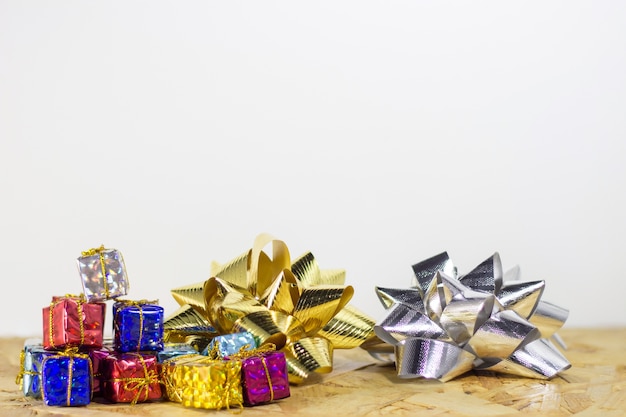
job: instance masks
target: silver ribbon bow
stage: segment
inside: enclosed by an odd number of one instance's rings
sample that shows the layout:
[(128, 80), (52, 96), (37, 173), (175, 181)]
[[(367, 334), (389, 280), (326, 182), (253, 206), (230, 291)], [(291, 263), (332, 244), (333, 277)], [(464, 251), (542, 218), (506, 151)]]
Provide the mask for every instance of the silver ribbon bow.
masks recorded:
[[(428, 378), (447, 381), (472, 369), (493, 371), (533, 378), (548, 379), (572, 366), (549, 339), (562, 343), (555, 333), (564, 323), (568, 315), (568, 310), (541, 300), (545, 281), (519, 282), (519, 268), (515, 268), (503, 274), (500, 258), (497, 253), (466, 274), (459, 276), (447, 253), (445, 252), (412, 266), (415, 276), (413, 285), (407, 289), (376, 288), (377, 294), (388, 311), (388, 316), (374, 327), (376, 335), (394, 348), (397, 373), (400, 378)], [(374, 356), (380, 358), (385, 349), (374, 345), (365, 347)]]

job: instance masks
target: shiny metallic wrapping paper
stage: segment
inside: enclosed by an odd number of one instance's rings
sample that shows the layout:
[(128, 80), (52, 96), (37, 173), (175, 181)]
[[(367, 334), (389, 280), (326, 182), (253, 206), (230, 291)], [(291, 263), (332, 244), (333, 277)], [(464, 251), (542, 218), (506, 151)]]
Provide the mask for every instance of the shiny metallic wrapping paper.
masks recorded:
[(103, 397), (112, 402), (119, 403), (128, 403), (135, 404), (139, 402), (151, 401), (160, 399), (162, 394), (156, 355), (136, 353), (120, 353), (118, 352), (105, 358), (103, 362), (103, 374), (102, 393)]
[(129, 290), (129, 283), (125, 265), (121, 252), (115, 249), (106, 249), (103, 245), (98, 248), (93, 248), (83, 252), (77, 259), (77, 265), (82, 281), (84, 293), (88, 301), (102, 301), (115, 298), (126, 295)]
[(72, 347), (45, 357), (42, 363), (42, 381), (41, 379), (43, 402), (49, 406), (82, 406), (87, 405), (91, 402), (92, 394), (92, 385), (93, 371), (91, 361), (87, 354), (78, 353), (77, 347)]
[(287, 366), (285, 356), (283, 352), (270, 351), (263, 352), (245, 351), (241, 354), (232, 356), (227, 359), (232, 360), (240, 360), (242, 364), (242, 386), (244, 402), (244, 406), (252, 406), (262, 404), (289, 397), (290, 391)]
[(333, 348), (354, 348), (373, 336), (373, 320), (353, 307), (347, 305), (355, 290), (350, 286), (345, 286), (345, 270), (321, 270), (312, 254), (307, 253), (292, 262), (289, 251), (284, 242), (263, 234), (256, 238), (253, 248), (226, 264), (213, 263), (210, 280), (172, 290), (173, 297), (182, 305), (191, 305), (220, 335), (246, 331), (253, 334), (259, 346), (271, 342), (286, 355), (290, 383), (301, 383), (313, 372), (331, 372)]
[(80, 346), (98, 348), (103, 346), (103, 334), (106, 309), (106, 304), (101, 302), (86, 302), (83, 296), (68, 294), (64, 296), (54, 296), (49, 306), (43, 308), (43, 344), (46, 349), (60, 349), (71, 346)]
[(163, 350), (164, 340), (163, 332), (164, 312), (163, 307), (159, 306), (156, 300), (151, 301), (145, 300), (118, 300), (113, 305), (114, 340), (116, 349), (121, 352), (158, 351)]
[(101, 396), (101, 392), (104, 380), (103, 369), (104, 360), (114, 352), (112, 348), (108, 346), (103, 347), (98, 349), (91, 349), (87, 352), (92, 362), (93, 374), (93, 378), (92, 391), (94, 396)]
[(163, 363), (161, 369), (161, 379), (166, 389), (167, 398), (171, 401), (178, 402), (187, 407), (209, 409), (217, 409), (235, 407), (241, 407), (243, 403), (243, 397), (241, 383), (241, 361), (233, 361), (216, 360), (205, 356), (197, 355), (186, 355), (170, 359)]
[(166, 343), (162, 351), (157, 352), (157, 359), (158, 363), (162, 363), (166, 361), (170, 360), (176, 357), (185, 355), (194, 354), (198, 353), (196, 349), (192, 346), (188, 344), (184, 343)]
[(221, 358), (235, 354), (241, 351), (249, 351), (254, 350), (257, 346), (256, 341), (251, 333), (247, 332), (241, 332), (237, 333), (227, 334), (214, 337), (211, 342), (202, 352), (203, 355), (209, 356), (216, 350), (218, 356)]
[(412, 286), (405, 289), (375, 288), (379, 297), (389, 314), (373, 328), (380, 341), (370, 340), (362, 346), (377, 358), (395, 360), (398, 376), (402, 378), (429, 378), (447, 381), (472, 369), (494, 371), (526, 377), (548, 379), (569, 368), (570, 364), (549, 338), (559, 340), (555, 333), (564, 323), (568, 314), (567, 310), (541, 300), (545, 281), (519, 282), (519, 268), (515, 268), (503, 275), (499, 254), (495, 254), (467, 274), (459, 276), (447, 253), (442, 253), (413, 266), (415, 278)]
[(40, 339), (27, 339), (24, 344), (24, 348), (20, 355), (20, 369), (15, 382), (20, 385), (23, 392), (24, 396), (38, 399), (42, 399), (42, 364), (44, 359), (48, 356), (54, 355), (54, 352), (47, 351), (44, 349)]

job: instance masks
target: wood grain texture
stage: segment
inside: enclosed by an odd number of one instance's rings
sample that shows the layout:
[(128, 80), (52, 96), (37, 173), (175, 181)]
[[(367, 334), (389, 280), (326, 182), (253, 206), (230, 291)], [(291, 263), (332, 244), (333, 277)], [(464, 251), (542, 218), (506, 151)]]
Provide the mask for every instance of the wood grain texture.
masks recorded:
[[(319, 377), (303, 386), (292, 387), (292, 397), (272, 404), (244, 409), (243, 416), (302, 416), (349, 415), (374, 416), (386, 415), (453, 416), (495, 416), (504, 417), (540, 415), (545, 416), (626, 416), (626, 329), (567, 329), (559, 332), (569, 346), (566, 356), (572, 363), (572, 368), (553, 380), (547, 381), (510, 377), (484, 372), (472, 372), (447, 383), (419, 380), (398, 380), (393, 367), (380, 365), (361, 349), (335, 351), (335, 370), (330, 374)], [(14, 382), (18, 370), (19, 354), (23, 343), (23, 339), (0, 339), (0, 416), (101, 416), (115, 414), (130, 416), (198, 416), (204, 413), (231, 415), (226, 411), (186, 409), (179, 405), (167, 402), (140, 404), (135, 406), (94, 403), (82, 408), (68, 408), (46, 407), (39, 401), (24, 398)]]

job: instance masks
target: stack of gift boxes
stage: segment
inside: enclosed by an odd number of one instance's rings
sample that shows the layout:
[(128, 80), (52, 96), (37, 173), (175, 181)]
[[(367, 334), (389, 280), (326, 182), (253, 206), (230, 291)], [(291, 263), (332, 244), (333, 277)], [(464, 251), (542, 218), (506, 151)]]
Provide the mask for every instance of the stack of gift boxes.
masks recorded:
[[(258, 346), (251, 334), (247, 332), (216, 336), (202, 352), (196, 351), (197, 347), (182, 343), (164, 343), (164, 310), (156, 301), (140, 300), (124, 300), (117, 298), (127, 295), (129, 285), (123, 258), (119, 251), (102, 247), (83, 252), (77, 261), (84, 291), (81, 295), (55, 296), (43, 310), (43, 340), (27, 340), (21, 356), (21, 370), (17, 381), (22, 384), (24, 396), (43, 400), (47, 406), (80, 406), (89, 404), (93, 398), (98, 396), (111, 403), (137, 403), (164, 399), (181, 403), (187, 407), (216, 409), (262, 404), (290, 396), (286, 361), (283, 353), (275, 351), (271, 344)], [(114, 336), (113, 340), (104, 340), (103, 334), (106, 314), (106, 300), (114, 300), (112, 311)]]

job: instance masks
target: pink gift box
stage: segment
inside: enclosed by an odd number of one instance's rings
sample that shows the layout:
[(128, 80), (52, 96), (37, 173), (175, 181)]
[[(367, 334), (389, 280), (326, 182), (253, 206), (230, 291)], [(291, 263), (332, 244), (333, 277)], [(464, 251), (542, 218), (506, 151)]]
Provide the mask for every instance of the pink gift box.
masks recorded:
[(102, 387), (104, 379), (104, 362), (107, 357), (113, 354), (113, 350), (106, 346), (99, 349), (91, 349), (88, 353), (92, 362), (93, 374), (93, 378), (92, 391), (95, 396), (102, 395)]
[(257, 356), (247, 358), (242, 360), (242, 381), (244, 405), (251, 406), (289, 397), (290, 393), (286, 360), (283, 352), (267, 352), (262, 353)]

